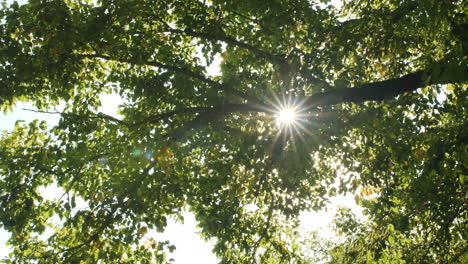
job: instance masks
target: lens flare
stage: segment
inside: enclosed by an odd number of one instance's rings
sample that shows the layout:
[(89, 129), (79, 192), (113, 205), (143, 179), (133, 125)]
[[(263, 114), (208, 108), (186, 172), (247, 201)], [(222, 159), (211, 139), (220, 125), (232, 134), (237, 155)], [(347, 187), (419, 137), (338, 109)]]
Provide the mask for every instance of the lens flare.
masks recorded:
[(286, 109), (282, 109), (278, 112), (277, 119), (277, 123), (280, 125), (289, 125), (293, 124), (296, 120), (296, 111), (295, 113), (294, 109), (288, 108), (284, 108)]

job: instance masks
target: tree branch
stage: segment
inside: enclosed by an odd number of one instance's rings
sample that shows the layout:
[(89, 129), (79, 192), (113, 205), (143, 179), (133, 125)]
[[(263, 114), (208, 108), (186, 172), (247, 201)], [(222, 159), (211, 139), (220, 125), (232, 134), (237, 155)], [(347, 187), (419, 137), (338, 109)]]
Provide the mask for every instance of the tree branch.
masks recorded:
[(98, 115), (82, 115), (70, 113), (66, 113), (57, 111), (44, 111), (28, 109), (23, 108), (22, 110), (27, 111), (38, 113), (51, 114), (58, 114), (65, 117), (69, 117), (83, 119), (102, 119), (114, 122), (120, 124), (128, 126), (130, 125), (128, 123), (124, 121), (108, 115), (101, 113), (96, 114)]
[(24, 110), (38, 113), (53, 114), (58, 114), (62, 116), (81, 119), (102, 119), (121, 124), (131, 128), (140, 126), (146, 124), (154, 124), (177, 115), (190, 114), (200, 114), (196, 119), (199, 120), (202, 116), (211, 120), (217, 119), (230, 113), (237, 112), (255, 112), (274, 113), (275, 109), (271, 106), (254, 104), (225, 104), (220, 106), (208, 107), (201, 106), (199, 107), (190, 107), (149, 116), (140, 121), (133, 123), (129, 123), (111, 116), (100, 113), (97, 115), (83, 115), (53, 111), (54, 112), (28, 109), (22, 109)]
[(96, 58), (105, 60), (110, 61), (116, 61), (136, 65), (144, 65), (151, 66), (163, 69), (179, 74), (187, 76), (187, 77), (201, 81), (212, 87), (216, 89), (222, 90), (228, 93), (239, 97), (246, 100), (251, 103), (262, 104), (258, 99), (243, 92), (231, 88), (229, 85), (217, 82), (211, 79), (206, 77), (202, 73), (195, 72), (189, 69), (171, 65), (164, 64), (156, 61), (148, 61), (138, 62), (130, 59), (116, 58), (112, 58), (111, 56), (100, 54), (76, 54), (80, 57), (93, 59)]
[[(217, 41), (221, 41), (229, 45), (236, 46), (250, 51), (259, 57), (265, 58), (273, 63), (282, 64), (286, 63), (286, 54), (273, 54), (268, 52), (249, 44), (238, 40), (225, 34), (225, 33), (220, 27), (220, 31), (218, 34), (203, 32), (198, 32), (189, 28), (183, 29), (177, 29), (173, 28), (165, 21), (161, 18), (153, 15), (152, 18), (162, 23), (166, 28), (167, 32), (178, 34), (184, 34), (188, 36), (196, 37), (201, 38), (206, 40)], [(257, 21), (256, 20), (235, 12), (236, 11), (229, 11), (237, 16), (250, 21), (267, 30), (269, 34), (276, 34), (273, 31), (268, 29)], [(202, 4), (197, 1), (196, 0), (195, 3)], [(207, 8), (203, 4), (202, 8)], [(209, 23), (209, 21), (206, 22)]]
[(141, 125), (147, 123), (156, 123), (174, 116), (179, 114), (198, 113), (205, 115), (209, 115), (213, 118), (217, 116), (222, 116), (234, 112), (262, 112), (271, 113), (274, 111), (272, 107), (266, 105), (248, 104), (226, 104), (213, 107), (190, 107), (182, 109), (167, 112), (147, 117), (142, 120), (128, 126), (132, 127)]
[(223, 105), (217, 107), (209, 108), (202, 112), (197, 116), (180, 127), (174, 132), (172, 136), (173, 140), (178, 140), (184, 136), (187, 132), (193, 129), (204, 125), (214, 120), (217, 120), (225, 116), (230, 113), (237, 112), (258, 112), (273, 113), (274, 111), (273, 107), (265, 107), (252, 104), (229, 104)]
[[(348, 102), (359, 103), (367, 101), (378, 101), (394, 97), (398, 95), (414, 91), (428, 85), (466, 82), (468, 79), (468, 66), (462, 66), (457, 69), (458, 73), (457, 75), (462, 77), (461, 78), (448, 80), (440, 75), (434, 77), (432, 70), (418, 71), (396, 78), (364, 84), (353, 88), (341, 88), (313, 95), (307, 98), (304, 105), (307, 109), (310, 109), (319, 106), (335, 105), (336, 104)], [(444, 62), (439, 62), (441, 72), (448, 71), (453, 72), (452, 68), (447, 67), (448, 64)]]
[(422, 70), (397, 78), (365, 84), (352, 88), (344, 88), (336, 89), (322, 93), (317, 94), (310, 96), (304, 104), (305, 107), (310, 108), (321, 106), (334, 105), (340, 103), (349, 102), (360, 103), (366, 101), (382, 100), (402, 93), (414, 91), (422, 86), (423, 84), (421, 79), (423, 74)]
[[(408, 1), (408, 2), (395, 9), (394, 11), (389, 14), (388, 13), (388, 18), (390, 21), (390, 23), (396, 23), (406, 15), (417, 8), (417, 1)], [(338, 30), (345, 30), (349, 28), (355, 28), (357, 23), (368, 23), (368, 18), (366, 17), (361, 17), (363, 18), (351, 19), (343, 22), (339, 25), (332, 29), (335, 31)]]
[(60, 250), (56, 252), (51, 252), (45, 255), (41, 255), (37, 257), (33, 258), (34, 259), (46, 259), (63, 254), (66, 254), (62, 257), (66, 257), (69, 254), (74, 255), (78, 249), (79, 249), (85, 246), (89, 246), (93, 241), (97, 240), (103, 231), (112, 224), (113, 220), (113, 216), (116, 210), (116, 209), (108, 211), (109, 213), (105, 218), (106, 221), (101, 222), (101, 226), (86, 240), (81, 243), (71, 247), (65, 248), (61, 248), (59, 247)]
[(168, 28), (167, 31), (171, 33), (180, 34), (184, 34), (188, 36), (196, 37), (208, 40), (217, 41), (221, 41), (231, 45), (240, 47), (241, 48), (246, 49), (250, 51), (258, 57), (262, 57), (268, 60), (273, 63), (278, 64), (282, 64), (287, 63), (285, 59), (286, 55), (282, 54), (272, 54), (249, 44), (239, 41), (233, 38), (228, 36), (224, 33), (215, 35), (211, 33), (197, 32), (190, 29), (186, 29), (182, 30), (178, 29)]
[(272, 202), (271, 200), (270, 206), (268, 210), (267, 220), (264, 227), (263, 231), (258, 239), (254, 244), (251, 256), (252, 263), (256, 263), (256, 261), (255, 259), (258, 248), (260, 245), (260, 244), (265, 238), (268, 234), (271, 224), (272, 217), (273, 215), (273, 211), (275, 204), (273, 200), (274, 199), (272, 196)]

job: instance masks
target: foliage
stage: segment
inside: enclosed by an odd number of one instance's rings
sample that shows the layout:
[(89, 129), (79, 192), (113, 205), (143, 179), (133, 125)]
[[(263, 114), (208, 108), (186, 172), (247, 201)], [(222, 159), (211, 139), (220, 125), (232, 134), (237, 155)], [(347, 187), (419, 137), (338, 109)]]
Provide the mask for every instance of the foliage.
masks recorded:
[[(13, 233), (9, 242), (14, 251), (5, 263), (94, 263), (98, 260), (107, 263), (166, 263), (165, 253), (174, 249), (167, 241), (145, 240), (149, 229), (164, 230), (168, 217), (179, 217), (184, 207), (195, 214), (204, 236), (217, 239), (214, 251), (223, 263), (306, 263), (316, 260), (307, 256), (307, 248), (314, 248), (314, 236), (304, 242), (296, 229), (300, 211), (324, 208), (330, 196), (357, 191), (356, 199), (365, 209), (370, 222), (361, 224), (344, 210), (337, 220), (337, 227), (347, 239), (341, 243), (318, 246), (321, 253), (331, 248), (324, 259), (334, 263), (461, 263), (467, 259), (467, 128), (468, 24), (466, 1), (413, 0), (349, 1), (339, 10), (326, 1), (287, 0), (265, 1), (258, 0), (194, 1), (172, 0), (119, 0), (93, 1), (52, 0), (32, 1), (25, 5), (3, 3), (0, 12), (0, 107), (7, 112), (19, 101), (34, 101), (40, 111), (48, 111), (62, 101), (66, 105), (63, 110), (49, 113), (60, 115), (60, 123), (53, 128), (37, 121), (27, 125), (19, 121), (14, 130), (3, 134), (0, 146), (0, 226)], [(281, 106), (289, 104), (295, 106), (299, 119), (295, 125), (278, 127), (274, 119)], [(99, 112), (101, 94), (120, 94), (119, 117)], [(63, 190), (62, 199), (44, 200), (40, 190), (55, 184)], [(221, 60), (219, 75), (208, 71), (208, 66)], [(246, 210), (251, 205), (258, 206), (257, 210)]]

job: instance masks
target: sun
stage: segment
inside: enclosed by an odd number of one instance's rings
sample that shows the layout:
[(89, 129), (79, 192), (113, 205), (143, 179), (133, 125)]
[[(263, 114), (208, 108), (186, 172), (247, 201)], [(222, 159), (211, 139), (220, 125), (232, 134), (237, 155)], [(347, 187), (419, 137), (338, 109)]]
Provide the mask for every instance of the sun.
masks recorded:
[(279, 111), (276, 118), (277, 120), (278, 125), (283, 126), (288, 126), (293, 124), (296, 122), (297, 116), (296, 111), (292, 108), (284, 108)]

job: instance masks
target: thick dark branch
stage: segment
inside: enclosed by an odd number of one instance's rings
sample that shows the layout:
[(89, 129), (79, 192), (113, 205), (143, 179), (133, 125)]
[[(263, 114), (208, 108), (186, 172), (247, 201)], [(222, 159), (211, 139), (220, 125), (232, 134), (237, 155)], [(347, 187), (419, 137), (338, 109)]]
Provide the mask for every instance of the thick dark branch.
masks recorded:
[(135, 126), (139, 126), (145, 124), (153, 124), (172, 117), (178, 115), (199, 113), (204, 115), (208, 115), (214, 118), (228, 114), (234, 112), (273, 112), (273, 108), (265, 105), (251, 104), (226, 104), (213, 107), (190, 107), (181, 109), (158, 114), (151, 116), (130, 125), (131, 127)]
[(197, 116), (180, 127), (173, 133), (172, 140), (176, 141), (180, 139), (186, 135), (186, 133), (193, 129), (203, 126), (213, 121), (218, 120), (233, 112), (260, 112), (271, 113), (275, 110), (271, 107), (268, 108), (261, 106), (250, 104), (228, 104), (216, 107), (208, 108), (202, 112), (200, 112)]
[(386, 99), (404, 93), (413, 91), (423, 86), (422, 75), (423, 77), (423, 72), (419, 71), (401, 77), (382, 81), (365, 84), (354, 88), (341, 88), (310, 96), (304, 104), (305, 107), (310, 108), (321, 106), (334, 105), (340, 103), (349, 102), (360, 103), (366, 101), (373, 101)]
[[(460, 72), (452, 75), (463, 76), (459, 79), (455, 79), (449, 80), (445, 78), (439, 73), (439, 76), (433, 76), (430, 70), (424, 71), (419, 71), (405, 75), (401, 77), (375, 82), (369, 83), (352, 88), (341, 88), (310, 96), (303, 105), (308, 109), (320, 106), (334, 105), (336, 104), (348, 102), (359, 103), (367, 101), (378, 101), (394, 97), (398, 95), (414, 91), (427, 85), (455, 83), (462, 83), (468, 81), (468, 67), (464, 66), (461, 66), (456, 70)], [(452, 74), (454, 69), (449, 68), (445, 62), (440, 62), (439, 64), (442, 74), (446, 74), (449, 70)]]

